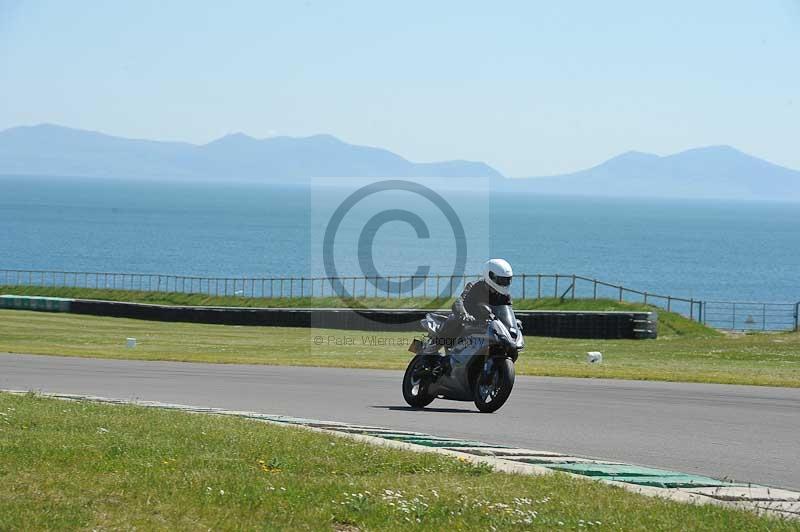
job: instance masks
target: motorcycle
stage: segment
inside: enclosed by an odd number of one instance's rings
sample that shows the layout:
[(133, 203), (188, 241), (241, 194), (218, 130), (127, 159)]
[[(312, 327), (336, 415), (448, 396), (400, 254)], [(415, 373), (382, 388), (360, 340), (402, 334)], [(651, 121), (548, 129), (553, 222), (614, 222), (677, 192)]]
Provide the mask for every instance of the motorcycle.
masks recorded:
[(488, 306), (483, 307), (485, 319), (465, 324), (459, 338), (454, 342), (445, 344), (443, 355), (438, 353), (438, 346), (433, 345), (437, 334), (448, 318), (444, 314), (428, 313), (420, 323), (429, 334), (423, 342), (416, 338), (408, 350), (416, 354), (407, 367), (403, 380), (402, 389), (405, 401), (414, 408), (423, 408), (437, 398), (461, 401), (473, 401), (479, 411), (489, 413), (498, 410), (508, 400), (515, 381), (515, 362), (524, 346), (521, 323), (515, 316), (511, 305)]

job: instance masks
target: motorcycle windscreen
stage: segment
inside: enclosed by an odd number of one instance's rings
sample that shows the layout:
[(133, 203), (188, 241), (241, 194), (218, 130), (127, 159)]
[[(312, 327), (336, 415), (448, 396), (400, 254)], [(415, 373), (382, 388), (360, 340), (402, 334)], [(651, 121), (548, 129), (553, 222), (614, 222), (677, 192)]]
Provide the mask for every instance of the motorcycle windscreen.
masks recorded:
[(506, 327), (511, 328), (516, 328), (516, 319), (511, 305), (498, 305), (491, 308), (494, 314)]

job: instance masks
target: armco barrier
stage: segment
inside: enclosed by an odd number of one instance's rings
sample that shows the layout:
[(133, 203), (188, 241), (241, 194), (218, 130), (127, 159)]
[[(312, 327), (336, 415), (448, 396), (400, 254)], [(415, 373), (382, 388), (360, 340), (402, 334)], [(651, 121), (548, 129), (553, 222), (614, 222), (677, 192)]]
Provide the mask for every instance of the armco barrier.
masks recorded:
[[(421, 332), (419, 322), (427, 311), (410, 309), (363, 309), (358, 312), (345, 308), (263, 308), (175, 306), (91, 300), (50, 298), (0, 295), (0, 308), (64, 312), (101, 316), (120, 317), (158, 321), (237, 325), (327, 328), (349, 330)], [(529, 336), (541, 336), (596, 339), (644, 339), (657, 337), (657, 312), (516, 311), (517, 316), (522, 322), (524, 333)]]

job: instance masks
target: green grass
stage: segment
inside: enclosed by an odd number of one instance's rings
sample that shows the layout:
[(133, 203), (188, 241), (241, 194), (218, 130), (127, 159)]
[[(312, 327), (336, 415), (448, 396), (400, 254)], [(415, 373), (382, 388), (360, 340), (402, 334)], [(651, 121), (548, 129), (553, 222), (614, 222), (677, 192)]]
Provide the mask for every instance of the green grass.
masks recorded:
[[(407, 347), (414, 335), (409, 333), (366, 333), (347, 331), (268, 327), (254, 327), (158, 322), (127, 319), (0, 309), (0, 352), (10, 352), (108, 358), (205, 362), (404, 369), (410, 358)], [(738, 335), (705, 334), (695, 331), (683, 331), (682, 335), (664, 335), (655, 340), (590, 340), (529, 337), (517, 364), (517, 374), (747, 384), (800, 387), (800, 333)], [(589, 350), (603, 351), (605, 361), (600, 365), (589, 365), (584, 357)], [(137, 337), (136, 349), (125, 349), (125, 337)]]
[[(0, 294), (7, 294), (121, 301), (170, 305), (259, 307), (284, 308), (338, 308), (356, 306), (375, 308), (415, 308), (450, 309), (453, 299), (411, 298), (362, 298), (355, 300), (348, 300), (336, 297), (272, 298), (253, 298), (237, 296), (209, 296), (204, 294), (170, 293), (84, 288), (19, 286), (0, 286)], [(518, 300), (513, 303), (516, 310), (571, 310), (594, 311), (657, 311), (659, 315), (659, 334), (698, 335), (714, 335), (720, 333), (677, 314), (643, 304), (621, 302), (604, 299), (599, 300), (543, 298)]]
[(695, 506), (648, 498), (596, 482), (558, 474), (536, 477), (492, 472), (489, 468), (434, 454), (399, 451), (291, 427), (276, 426), (249, 420), (138, 407), (62, 401), (31, 395), (0, 394), (0, 530), (105, 530), (110, 529), (181, 530), (473, 530), (576, 529), (595, 528), (617, 530), (799, 530), (799, 522), (765, 517), (712, 505)]

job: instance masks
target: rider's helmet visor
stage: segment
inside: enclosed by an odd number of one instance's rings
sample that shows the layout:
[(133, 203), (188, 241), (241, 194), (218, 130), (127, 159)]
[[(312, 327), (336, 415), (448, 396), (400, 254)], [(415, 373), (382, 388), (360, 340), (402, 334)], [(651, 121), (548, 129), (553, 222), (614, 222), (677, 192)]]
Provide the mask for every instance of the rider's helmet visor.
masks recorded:
[(492, 280), (499, 286), (509, 286), (513, 278), (509, 276), (499, 276), (494, 274), (494, 272), (490, 272), (489, 275)]

